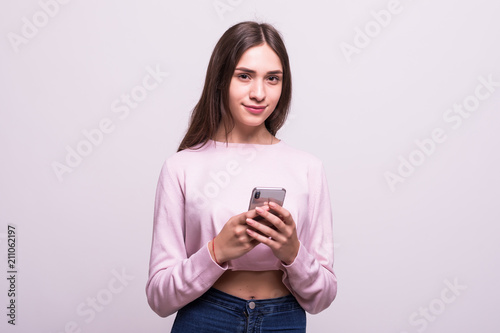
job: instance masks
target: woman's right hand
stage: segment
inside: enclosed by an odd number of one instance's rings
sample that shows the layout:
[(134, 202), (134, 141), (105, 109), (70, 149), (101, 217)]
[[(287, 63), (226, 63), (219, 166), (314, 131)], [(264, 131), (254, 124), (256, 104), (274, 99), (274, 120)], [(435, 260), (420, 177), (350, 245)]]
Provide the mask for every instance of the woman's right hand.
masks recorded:
[[(246, 221), (247, 217), (253, 219), (259, 216), (254, 209), (232, 217), (228, 220), (218, 235), (208, 245), (212, 258), (220, 264), (230, 260), (238, 258), (253, 249), (253, 248), (260, 243), (248, 235), (247, 230), (249, 227)], [(269, 210), (269, 206), (264, 206), (260, 208)], [(213, 248), (215, 251), (215, 258), (212, 250)], [(211, 243), (215, 240), (215, 246)]]

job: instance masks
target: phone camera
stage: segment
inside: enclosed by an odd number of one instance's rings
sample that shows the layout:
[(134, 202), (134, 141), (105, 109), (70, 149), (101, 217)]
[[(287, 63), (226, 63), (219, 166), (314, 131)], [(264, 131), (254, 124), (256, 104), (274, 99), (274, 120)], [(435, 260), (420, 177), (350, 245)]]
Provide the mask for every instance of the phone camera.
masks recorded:
[(255, 192), (255, 197), (254, 195), (255, 199), (259, 199), (260, 197), (260, 191), (256, 191), (258, 192)]

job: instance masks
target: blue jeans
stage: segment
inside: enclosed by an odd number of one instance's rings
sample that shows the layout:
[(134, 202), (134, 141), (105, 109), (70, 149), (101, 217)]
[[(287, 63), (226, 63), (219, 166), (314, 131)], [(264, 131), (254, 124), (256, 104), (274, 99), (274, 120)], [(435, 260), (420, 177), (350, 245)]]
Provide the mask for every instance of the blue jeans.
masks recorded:
[(306, 316), (305, 312), (292, 295), (277, 298), (260, 300), (247, 300), (236, 297), (212, 288), (204, 294), (178, 311), (171, 333), (244, 333), (289, 332), (306, 333)]

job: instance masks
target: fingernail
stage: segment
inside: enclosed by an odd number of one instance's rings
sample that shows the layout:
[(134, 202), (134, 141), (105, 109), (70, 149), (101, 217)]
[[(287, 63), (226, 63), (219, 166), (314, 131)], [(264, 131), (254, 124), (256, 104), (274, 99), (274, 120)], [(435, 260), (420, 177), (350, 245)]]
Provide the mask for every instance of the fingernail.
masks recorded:
[(249, 218), (247, 218), (246, 221), (248, 224), (253, 224), (253, 220), (252, 220)]

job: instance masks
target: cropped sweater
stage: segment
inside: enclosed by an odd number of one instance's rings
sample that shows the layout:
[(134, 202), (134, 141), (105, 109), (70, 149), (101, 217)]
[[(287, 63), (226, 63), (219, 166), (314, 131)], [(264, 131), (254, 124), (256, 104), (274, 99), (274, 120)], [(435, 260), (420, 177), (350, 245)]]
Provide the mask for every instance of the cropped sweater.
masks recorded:
[[(224, 143), (211, 140), (200, 149), (189, 149), (178, 152), (167, 159), (162, 168), (157, 186), (149, 274), (146, 290), (149, 305), (158, 315), (165, 317), (172, 314), (207, 291), (226, 270), (249, 270), (254, 271), (283, 270), (283, 283), (307, 312), (314, 314), (326, 309), (336, 297), (337, 280), (333, 270), (333, 243), (331, 206), (328, 187), (322, 162), (308, 153), (292, 148), (282, 141), (272, 145)], [(298, 253), (293, 263), (286, 265), (276, 258), (269, 247), (261, 243), (244, 255), (220, 265), (213, 261), (207, 245), (220, 231), (224, 225), (231, 217), (247, 211), (252, 190), (256, 186), (269, 187), (281, 187), (286, 189), (286, 196), (283, 207), (289, 211), (295, 222), (300, 245)]]

